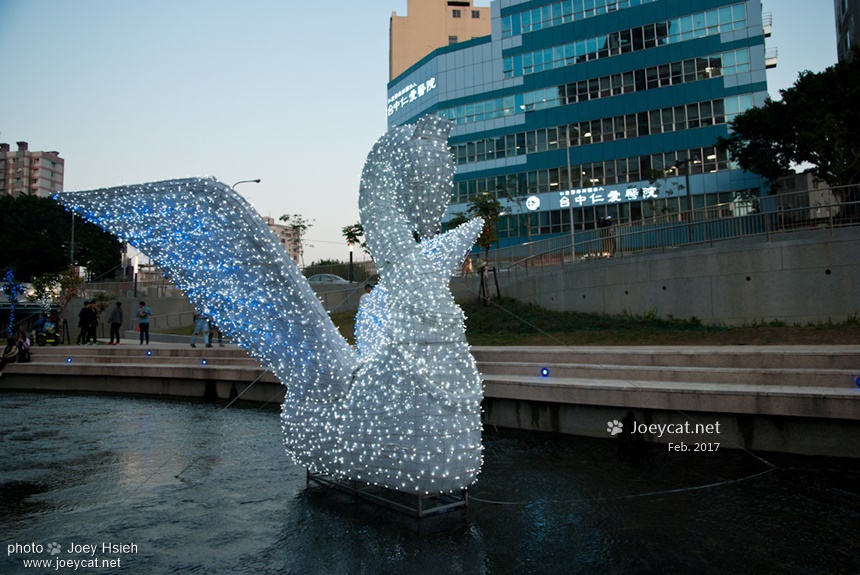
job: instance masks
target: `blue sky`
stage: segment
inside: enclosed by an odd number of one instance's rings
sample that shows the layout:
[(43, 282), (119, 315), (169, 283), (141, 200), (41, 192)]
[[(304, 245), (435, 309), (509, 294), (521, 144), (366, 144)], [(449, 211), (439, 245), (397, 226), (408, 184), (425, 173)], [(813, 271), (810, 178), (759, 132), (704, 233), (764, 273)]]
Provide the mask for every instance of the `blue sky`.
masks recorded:
[[(386, 129), (385, 103), (388, 68), (388, 30), (390, 13), (406, 14), (406, 0), (291, 2), (280, 0), (151, 0), (144, 2), (105, 0), (0, 0), (0, 51), (4, 62), (0, 94), (0, 142), (28, 141), (32, 150), (57, 150), (66, 161), (65, 190), (78, 190), (191, 176), (214, 176), (226, 183), (261, 177), (261, 184), (244, 184), (237, 189), (265, 216), (296, 212), (314, 220), (305, 260), (349, 257), (340, 229), (358, 220), (357, 192), (363, 162), (372, 144)], [(773, 34), (767, 45), (779, 49), (779, 66), (767, 74), (771, 95), (793, 83), (801, 70), (820, 71), (836, 62), (836, 51), (832, 0), (764, 0), (764, 11), (773, 13)]]

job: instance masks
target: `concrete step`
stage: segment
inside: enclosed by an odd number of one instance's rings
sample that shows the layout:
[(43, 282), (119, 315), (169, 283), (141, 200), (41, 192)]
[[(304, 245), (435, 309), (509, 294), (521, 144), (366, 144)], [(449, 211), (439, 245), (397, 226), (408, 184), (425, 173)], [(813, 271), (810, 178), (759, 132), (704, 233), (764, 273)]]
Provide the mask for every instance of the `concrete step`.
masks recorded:
[(478, 361), (478, 369), (486, 377), (500, 375), (519, 377), (540, 377), (542, 368), (550, 371), (547, 379), (578, 378), (594, 381), (607, 380), (630, 380), (724, 384), (742, 384), (775, 386), (780, 385), (854, 389), (858, 370), (782, 368), (677, 367), (640, 365), (594, 364), (550, 364), (519, 361), (496, 362)]
[[(819, 347), (812, 346), (691, 346), (682, 348), (633, 346), (629, 347), (516, 347), (516, 360), (548, 364), (583, 364), (694, 367), (753, 368), (843, 369), (855, 370), (860, 369), (860, 346), (855, 345)], [(473, 354), (478, 362), (511, 361), (511, 347), (472, 347)]]
[(860, 396), (856, 389), (836, 388), (818, 388), (784, 385), (719, 384), (695, 382), (663, 382), (659, 381), (570, 378), (554, 378), (491, 375), (484, 378), (485, 397), (489, 398), (558, 404), (570, 404), (702, 412), (831, 418), (853, 420), (860, 419)]

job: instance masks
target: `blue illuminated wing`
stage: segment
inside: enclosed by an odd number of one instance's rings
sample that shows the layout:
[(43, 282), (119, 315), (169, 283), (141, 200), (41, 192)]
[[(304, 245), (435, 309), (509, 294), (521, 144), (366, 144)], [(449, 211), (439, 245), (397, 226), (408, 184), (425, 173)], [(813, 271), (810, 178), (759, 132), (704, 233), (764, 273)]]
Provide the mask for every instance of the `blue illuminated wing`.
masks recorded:
[(322, 399), (331, 399), (342, 395), (356, 366), (356, 354), (334, 326), (314, 292), (272, 232), (250, 204), (228, 186), (213, 179), (192, 178), (77, 192), (60, 192), (54, 198), (65, 207), (118, 236), (153, 260), (195, 305), (202, 306), (237, 342), (263, 361), (286, 386), (299, 382), (309, 395)]

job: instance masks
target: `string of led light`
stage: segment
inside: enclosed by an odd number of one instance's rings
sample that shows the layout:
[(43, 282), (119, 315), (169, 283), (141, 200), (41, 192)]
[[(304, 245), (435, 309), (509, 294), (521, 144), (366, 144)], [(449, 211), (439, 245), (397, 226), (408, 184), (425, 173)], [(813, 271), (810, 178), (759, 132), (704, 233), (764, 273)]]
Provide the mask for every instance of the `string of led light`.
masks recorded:
[(353, 348), (341, 337), (306, 280), (253, 208), (229, 187), (212, 179), (187, 179), (55, 195), (59, 203), (119, 236), (157, 263), (170, 279), (254, 356), (259, 358), (288, 387), (281, 416), (285, 446), (293, 461), (317, 473), (418, 493), (453, 492), (472, 484), (480, 470), (482, 454), (480, 412), (483, 385), (465, 339), (463, 313), (454, 302), (448, 286), (449, 277), (482, 227), (478, 219), (459, 232), (434, 238), (450, 194), (454, 167), (446, 142), (450, 124), (431, 115), (414, 126), (398, 126), (380, 139), (369, 154), (361, 181), (360, 210), (368, 242), (381, 276), (374, 316), (366, 305), (357, 319), (363, 345)]

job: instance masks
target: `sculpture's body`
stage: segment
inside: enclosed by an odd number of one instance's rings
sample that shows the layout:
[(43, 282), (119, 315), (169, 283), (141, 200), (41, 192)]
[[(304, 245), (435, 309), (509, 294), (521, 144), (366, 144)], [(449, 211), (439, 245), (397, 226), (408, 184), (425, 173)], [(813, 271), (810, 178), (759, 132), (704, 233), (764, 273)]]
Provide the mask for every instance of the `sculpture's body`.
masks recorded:
[[(311, 288), (256, 212), (228, 186), (208, 179), (180, 180), (57, 195), (58, 202), (114, 233), (152, 258), (195, 304), (204, 306), (235, 339), (272, 369), (288, 388), (282, 414), (285, 445), (293, 460), (315, 472), (418, 493), (447, 492), (469, 486), (479, 471), (481, 458), (480, 425), (481, 380), (464, 338), (463, 316), (450, 294), (447, 282), (480, 231), (482, 222), (477, 219), (444, 235), (431, 238), (449, 198), (453, 167), (446, 141), (448, 125), (431, 116), (412, 126), (397, 127), (381, 138), (369, 155), (361, 181), (360, 210), (369, 245), (380, 271), (381, 283), (363, 302), (356, 323), (357, 348), (352, 348), (338, 333)], [(425, 239), (419, 245), (413, 238), (413, 231)]]

